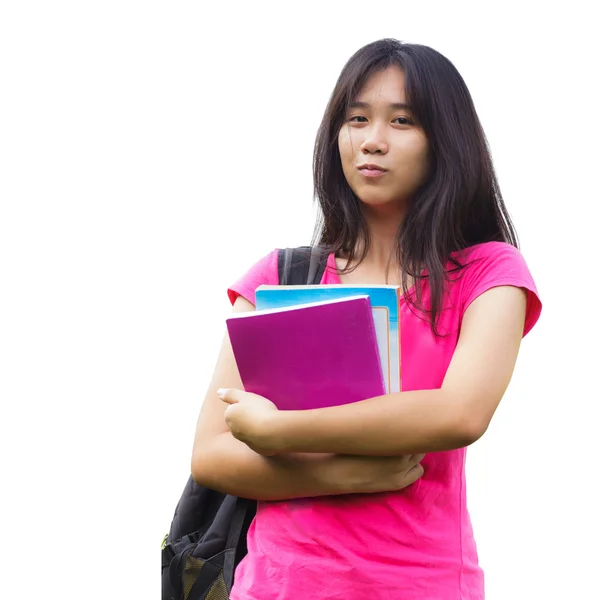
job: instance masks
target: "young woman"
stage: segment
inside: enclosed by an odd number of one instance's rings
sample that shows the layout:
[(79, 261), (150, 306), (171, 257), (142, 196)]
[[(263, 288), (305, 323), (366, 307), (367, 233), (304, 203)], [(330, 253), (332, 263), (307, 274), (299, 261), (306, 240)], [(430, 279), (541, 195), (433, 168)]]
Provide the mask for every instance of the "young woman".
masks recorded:
[[(259, 509), (248, 535), (248, 554), (238, 567), (231, 597), (235, 600), (399, 599), (404, 600), (482, 600), (485, 591), (465, 498), (465, 448), (483, 435), (510, 381), (522, 337), (535, 325), (541, 310), (536, 288), (520, 251), (498, 187), (485, 137), (466, 85), (453, 65), (432, 48), (385, 39), (365, 46), (349, 59), (338, 79), (317, 136), (314, 158), (315, 191), (322, 213), (314, 239), (330, 253), (322, 284), (393, 284), (402, 285), (401, 315), (402, 391), (343, 406), (307, 411), (278, 411), (270, 400), (243, 391), (229, 342), (225, 340), (198, 422), (191, 469), (198, 482), (232, 494), (259, 499)], [(278, 283), (276, 250), (262, 259), (228, 291), (235, 311), (253, 310), (257, 285)]]

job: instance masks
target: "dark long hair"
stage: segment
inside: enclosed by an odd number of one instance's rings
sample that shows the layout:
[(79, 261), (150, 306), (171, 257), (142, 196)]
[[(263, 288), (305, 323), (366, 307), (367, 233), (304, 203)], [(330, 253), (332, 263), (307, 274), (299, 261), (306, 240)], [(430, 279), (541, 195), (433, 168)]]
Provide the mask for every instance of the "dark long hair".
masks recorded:
[[(343, 173), (338, 146), (338, 136), (350, 105), (371, 75), (393, 65), (404, 70), (406, 98), (428, 141), (430, 170), (427, 180), (411, 200), (397, 237), (397, 261), (402, 267), (402, 290), (411, 306), (427, 316), (435, 335), (439, 335), (437, 325), (450, 272), (460, 275), (465, 264), (450, 254), (481, 242), (502, 241), (518, 247), (517, 236), (501, 195), (486, 138), (465, 82), (453, 64), (440, 53), (426, 46), (404, 43), (394, 39), (382, 39), (362, 47), (351, 57), (342, 70), (325, 111), (316, 139), (313, 159), (314, 193), (320, 209), (312, 241), (337, 255), (342, 254), (348, 258), (348, 270), (352, 270), (365, 259), (369, 248), (369, 234), (359, 200), (349, 186)], [(422, 305), (422, 283), (425, 278), (429, 284), (431, 297), (429, 309)], [(408, 276), (415, 280), (414, 292), (408, 293)]]

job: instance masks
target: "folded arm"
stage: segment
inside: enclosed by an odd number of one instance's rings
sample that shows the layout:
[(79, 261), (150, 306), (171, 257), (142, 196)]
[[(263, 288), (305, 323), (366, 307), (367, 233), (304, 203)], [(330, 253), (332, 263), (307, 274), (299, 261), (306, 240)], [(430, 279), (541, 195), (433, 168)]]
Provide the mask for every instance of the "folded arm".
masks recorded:
[(510, 381), (515, 364), (524, 328), (526, 305), (526, 292), (518, 287), (504, 286), (490, 289), (476, 299), (465, 312), (458, 343), (441, 389), (394, 393), (346, 405), (307, 411), (262, 411), (258, 418), (252, 418), (251, 407), (244, 401), (231, 400), (237, 393), (234, 389), (227, 392), (226, 402), (231, 404), (226, 413), (227, 422), (234, 434), (259, 452), (266, 454), (293, 452), (341, 453), (358, 455), (385, 456), (448, 450), (470, 445), (483, 435)]
[[(217, 388), (227, 386), (235, 389), (242, 386), (229, 339), (226, 334), (210, 386), (203, 404), (197, 424), (191, 463), (192, 475), (197, 482), (212, 489), (238, 496), (260, 500), (283, 500), (296, 498), (357, 493), (370, 493), (402, 489), (417, 480), (424, 473), (419, 463), (423, 455), (401, 457), (377, 458), (362, 456), (337, 456), (330, 453), (287, 453), (269, 457), (262, 456), (234, 437), (229, 430), (224, 417), (226, 405), (218, 399)], [(235, 312), (254, 310), (254, 306), (240, 296), (233, 307)]]

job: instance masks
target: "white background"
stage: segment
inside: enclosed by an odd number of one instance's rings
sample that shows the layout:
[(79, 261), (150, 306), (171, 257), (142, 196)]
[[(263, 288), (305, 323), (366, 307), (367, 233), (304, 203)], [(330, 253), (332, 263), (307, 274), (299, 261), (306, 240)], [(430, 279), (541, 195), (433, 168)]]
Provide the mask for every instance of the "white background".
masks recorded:
[(466, 79), (490, 142), (501, 186), (544, 304), (542, 319), (523, 344), (514, 379), (486, 435), (468, 451), (469, 503), (490, 600), (600, 598), (596, 421), (598, 394), (597, 226), (598, 98), (593, 19), (580, 3), (355, 2), (52, 2), (5, 1), (0, 9), (0, 313), (2, 598), (35, 597), (36, 590), (66, 598), (159, 598), (159, 547), (188, 474), (195, 423), (230, 309), (225, 289), (271, 248), (309, 243), (312, 230), (312, 143), (329, 95), (345, 61), (362, 45), (385, 36), (430, 45), (451, 59)]

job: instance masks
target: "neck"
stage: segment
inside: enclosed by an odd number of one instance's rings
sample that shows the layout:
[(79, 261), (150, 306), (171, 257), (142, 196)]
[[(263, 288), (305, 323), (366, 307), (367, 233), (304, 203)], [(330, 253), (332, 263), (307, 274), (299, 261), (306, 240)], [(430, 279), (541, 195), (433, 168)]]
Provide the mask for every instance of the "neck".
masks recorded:
[[(375, 211), (372, 207), (364, 206), (363, 212), (369, 232), (370, 241), (367, 255), (364, 262), (379, 270), (384, 270), (389, 266), (394, 267), (398, 235), (398, 232), (404, 217), (404, 210), (397, 207), (378, 207)], [(359, 252), (362, 248), (362, 241), (359, 244)]]

